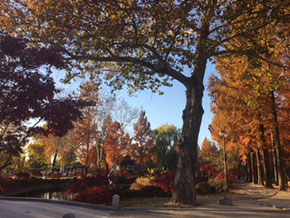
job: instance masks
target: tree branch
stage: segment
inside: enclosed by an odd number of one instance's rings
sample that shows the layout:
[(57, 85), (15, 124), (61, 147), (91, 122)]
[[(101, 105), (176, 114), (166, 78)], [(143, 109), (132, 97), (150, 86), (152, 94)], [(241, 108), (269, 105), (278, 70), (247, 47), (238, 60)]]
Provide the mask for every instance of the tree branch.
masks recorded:
[(159, 61), (160, 66), (158, 66), (158, 64), (159, 63), (155, 64), (150, 63), (138, 58), (122, 56), (115, 56), (99, 57), (83, 55), (84, 56), (77, 56), (68, 51), (63, 49), (64, 52), (72, 58), (68, 58), (67, 60), (72, 60), (70, 59), (77, 60), (86, 60), (84, 59), (100, 62), (114, 62), (131, 63), (139, 65), (147, 68), (157, 73), (162, 75), (169, 76), (185, 85), (186, 85), (190, 82), (188, 77), (174, 70), (165, 63), (162, 60), (161, 64)]

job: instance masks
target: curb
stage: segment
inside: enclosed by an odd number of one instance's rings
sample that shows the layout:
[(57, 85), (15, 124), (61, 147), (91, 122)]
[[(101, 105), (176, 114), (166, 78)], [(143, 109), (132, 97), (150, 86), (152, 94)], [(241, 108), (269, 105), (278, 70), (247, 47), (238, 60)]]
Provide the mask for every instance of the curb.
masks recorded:
[(274, 196), (279, 192), (275, 191), (274, 192), (274, 193), (270, 195), (257, 197), (250, 197), (254, 200), (263, 199), (269, 198)]
[(47, 199), (36, 198), (24, 197), (12, 197), (0, 196), (0, 200), (16, 201), (20, 201), (37, 202), (50, 203), (54, 204), (58, 204), (74, 206), (86, 208), (90, 209), (107, 210), (114, 211), (112, 207), (111, 206), (99, 205), (87, 203), (70, 201), (55, 200)]

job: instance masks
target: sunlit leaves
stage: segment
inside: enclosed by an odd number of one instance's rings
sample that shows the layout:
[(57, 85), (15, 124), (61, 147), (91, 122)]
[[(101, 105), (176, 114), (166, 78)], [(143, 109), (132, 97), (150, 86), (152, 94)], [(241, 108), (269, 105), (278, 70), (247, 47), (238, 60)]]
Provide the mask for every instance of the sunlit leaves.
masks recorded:
[(108, 134), (105, 140), (104, 145), (105, 150), (106, 154), (106, 160), (110, 167), (114, 167), (114, 164), (119, 165), (120, 165), (124, 158), (128, 153), (128, 149), (131, 141), (129, 135), (125, 133), (123, 129), (121, 127), (120, 123), (116, 122), (115, 122), (108, 127)]
[(27, 141), (29, 137), (45, 130), (37, 125), (40, 121), (47, 122), (48, 131), (56, 135), (64, 135), (70, 127), (72, 129), (72, 121), (81, 116), (80, 108), (87, 104), (82, 101), (77, 101), (71, 98), (58, 99), (54, 97), (61, 91), (55, 88), (54, 82), (50, 76), (50, 67), (60, 68), (65, 66), (61, 54), (55, 48), (43, 48), (39, 49), (30, 47), (23, 39), (12, 37), (1, 31), (0, 36), (0, 129), (0, 152), (5, 152), (14, 155), (18, 155), (22, 152), (21, 148)]
[(150, 124), (146, 116), (145, 111), (142, 111), (139, 118), (137, 122), (134, 126), (134, 136), (132, 140), (131, 144), (129, 148), (129, 153), (130, 157), (138, 163), (144, 165), (152, 163), (154, 159), (154, 154), (155, 146), (154, 142), (153, 133), (150, 127)]

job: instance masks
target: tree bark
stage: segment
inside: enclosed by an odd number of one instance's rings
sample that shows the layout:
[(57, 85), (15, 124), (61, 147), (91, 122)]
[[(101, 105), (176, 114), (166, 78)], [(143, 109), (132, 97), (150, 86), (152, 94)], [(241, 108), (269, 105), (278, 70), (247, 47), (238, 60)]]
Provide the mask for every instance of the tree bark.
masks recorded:
[(259, 137), (261, 146), (261, 150), (263, 155), (263, 164), (264, 174), (265, 186), (268, 188), (273, 188), (271, 180), (271, 176), (270, 165), (269, 155), (266, 143), (265, 134), (265, 129), (263, 124), (259, 124)]
[(228, 174), (227, 163), (227, 159), (226, 146), (225, 137), (223, 137), (223, 147), (224, 163), (224, 170), (225, 186), (225, 191), (228, 192), (229, 190)]
[(54, 156), (52, 163), (52, 168), (54, 168), (56, 164), (57, 154), (58, 156), (58, 150), (56, 150)]
[(247, 161), (247, 176), (248, 174), (247, 178), (247, 182), (252, 182), (253, 181), (253, 177), (251, 163), (251, 158), (249, 153)]
[(257, 169), (258, 181), (257, 185), (258, 184), (259, 185), (263, 185), (263, 177), (262, 173), (261, 158), (259, 148), (258, 148), (256, 152)]
[(192, 205), (196, 204), (195, 180), (196, 180), (197, 153), (197, 143), (198, 137), (202, 116), (204, 112), (202, 106), (202, 92), (204, 91), (196, 90), (199, 88), (193, 88), (187, 89), (186, 96), (186, 107), (183, 112), (183, 123), (182, 134), (180, 142), (179, 141), (178, 161), (175, 180), (175, 190), (173, 196), (172, 202), (182, 204), (188, 205)]
[(243, 168), (244, 173), (245, 177), (244, 178), (244, 182), (248, 182), (249, 180), (249, 163), (247, 159), (247, 162), (245, 166)]
[(286, 191), (286, 175), (285, 175), (283, 159), (282, 152), (282, 148), (280, 140), (280, 132), (278, 122), (278, 117), (276, 109), (277, 109), (275, 99), (274, 93), (272, 90), (271, 94), (272, 104), (272, 113), (274, 120), (275, 141), (275, 145), (277, 161), (278, 176), (279, 190), (282, 191)]
[(271, 166), (270, 162), (268, 149), (267, 148), (263, 148), (265, 149), (262, 149), (263, 153), (263, 160), (264, 170), (265, 182), (265, 186), (268, 188), (273, 188), (272, 183), (272, 181)]
[(256, 163), (255, 157), (255, 153), (253, 152), (252, 151), (250, 155), (251, 157), (251, 161), (252, 177), (252, 182), (253, 184), (257, 184), (258, 183), (257, 180), (257, 168), (255, 163)]
[(182, 115), (183, 123), (182, 132), (180, 141), (178, 145), (178, 162), (176, 171), (175, 184), (172, 202), (177, 204), (196, 205), (196, 193), (195, 189), (196, 181), (197, 155), (197, 143), (201, 122), (204, 111), (202, 107), (202, 100), (204, 88), (203, 82), (208, 56), (208, 47), (207, 40), (209, 33), (209, 23), (206, 22), (202, 24), (200, 37), (197, 43), (194, 65), (194, 70), (191, 76), (185, 85), (186, 89), (186, 106), (183, 112), (183, 117)]
[(273, 169), (274, 173), (275, 183), (276, 185), (280, 184), (278, 182), (278, 172), (277, 163), (276, 152), (275, 145), (273, 145), (272, 155), (273, 157)]

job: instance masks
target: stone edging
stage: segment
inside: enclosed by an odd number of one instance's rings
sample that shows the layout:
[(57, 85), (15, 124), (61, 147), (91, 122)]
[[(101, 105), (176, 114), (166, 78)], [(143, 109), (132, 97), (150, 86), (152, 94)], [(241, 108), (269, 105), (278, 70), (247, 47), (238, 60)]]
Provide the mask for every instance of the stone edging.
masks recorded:
[(25, 197), (12, 197), (0, 196), (0, 200), (17, 201), (21, 201), (38, 202), (51, 203), (56, 204), (60, 204), (74, 206), (86, 208), (91, 209), (108, 210), (112, 210), (114, 209), (110, 206), (100, 205), (88, 203), (79, 202), (71, 201), (54, 200), (48, 199), (35, 198)]
[(279, 192), (277, 191), (273, 191), (273, 193), (269, 195), (265, 196), (255, 197), (250, 197), (254, 200), (263, 199), (269, 198), (274, 196)]

